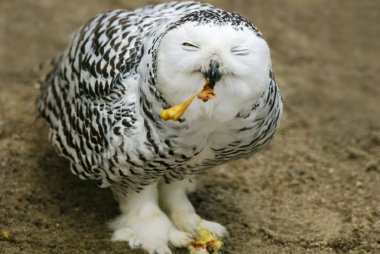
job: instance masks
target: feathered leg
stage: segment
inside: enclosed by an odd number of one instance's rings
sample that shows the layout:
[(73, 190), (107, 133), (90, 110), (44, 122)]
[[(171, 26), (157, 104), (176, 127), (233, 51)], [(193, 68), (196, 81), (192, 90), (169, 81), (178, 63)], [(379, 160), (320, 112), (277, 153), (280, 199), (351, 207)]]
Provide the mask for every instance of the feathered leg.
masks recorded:
[(193, 180), (185, 179), (185, 180), (173, 182), (168, 184), (162, 181), (159, 184), (159, 194), (160, 204), (163, 210), (164, 210), (171, 220), (179, 229), (189, 233), (195, 237), (201, 229), (206, 229), (220, 237), (225, 236), (229, 233), (226, 228), (218, 223), (202, 219), (196, 212), (193, 206), (187, 196), (187, 194), (195, 189), (195, 184)]
[(153, 254), (170, 254), (171, 252), (168, 246), (170, 244), (176, 247), (186, 246), (191, 240), (187, 233), (180, 231), (174, 226), (166, 215), (160, 210), (158, 203), (158, 192), (156, 184), (147, 187), (139, 193), (129, 193), (127, 197), (119, 197), (119, 203), (122, 214), (110, 224), (111, 227), (114, 231), (112, 238), (115, 241), (127, 241), (131, 248), (142, 248)]

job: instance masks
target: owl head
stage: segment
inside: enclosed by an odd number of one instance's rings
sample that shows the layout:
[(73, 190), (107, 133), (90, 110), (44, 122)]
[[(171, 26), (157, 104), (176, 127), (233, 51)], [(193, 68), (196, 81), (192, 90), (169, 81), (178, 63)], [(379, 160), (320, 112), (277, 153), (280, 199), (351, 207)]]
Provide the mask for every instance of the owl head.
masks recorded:
[(157, 85), (164, 98), (172, 105), (182, 102), (198, 91), (200, 91), (208, 78), (217, 98), (206, 103), (198, 102), (188, 110), (187, 117), (204, 114), (211, 115), (223, 112), (225, 116), (234, 117), (242, 108), (251, 106), (258, 100), (270, 83), (269, 73), (271, 64), (269, 47), (259, 31), (248, 21), (239, 15), (229, 13), (229, 18), (223, 18), (221, 14), (216, 15), (214, 19), (208, 15), (202, 15), (188, 14), (181, 22), (177, 22), (163, 37), (158, 48), (157, 63)]

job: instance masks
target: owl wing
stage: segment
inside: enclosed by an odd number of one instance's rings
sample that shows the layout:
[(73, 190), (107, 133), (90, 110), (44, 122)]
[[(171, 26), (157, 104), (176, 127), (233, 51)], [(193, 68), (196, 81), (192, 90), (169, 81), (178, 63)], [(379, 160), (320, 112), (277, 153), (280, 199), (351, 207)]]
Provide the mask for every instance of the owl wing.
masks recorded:
[(120, 125), (127, 129), (133, 129), (136, 118), (135, 104), (136, 82), (136, 70), (142, 56), (141, 27), (137, 25), (140, 21), (133, 13), (122, 10), (116, 10), (98, 15), (84, 25), (75, 35), (70, 46), (61, 57), (59, 61), (44, 83), (38, 103), (38, 113), (48, 121), (50, 128), (50, 139), (59, 152), (70, 160), (73, 173), (84, 179), (100, 180), (109, 178), (109, 182), (115, 181), (107, 170), (111, 168), (108, 158), (112, 157), (115, 151), (112, 137), (119, 134), (120, 128), (115, 128), (116, 125)]
[[(38, 113), (48, 121), (50, 128), (50, 139), (60, 153), (70, 160), (72, 172), (83, 179), (97, 180), (102, 187), (106, 187), (116, 183), (124, 182), (131, 187), (141, 186), (144, 181), (144, 167), (138, 161), (134, 162), (124, 150), (126, 146), (135, 144), (125, 143), (144, 123), (136, 109), (136, 105), (139, 98), (138, 88), (139, 80), (138, 68), (144, 56), (153, 52), (144, 52), (144, 44), (148, 37), (154, 40), (161, 37), (168, 24), (177, 17), (194, 10), (208, 8), (210, 6), (191, 2), (176, 2), (172, 3), (149, 6), (130, 12), (123, 10), (117, 10), (97, 15), (83, 26), (75, 35), (70, 46), (64, 53), (42, 87), (41, 95), (38, 102)], [(133, 168), (140, 171), (137, 175)], [(149, 73), (149, 68), (143, 69)]]
[(127, 76), (135, 74), (138, 65), (142, 56), (141, 28), (135, 25), (137, 21), (131, 12), (127, 12), (123, 10), (117, 10), (111, 12), (100, 14), (95, 17), (86, 24), (82, 28), (76, 35), (67, 54), (67, 75), (69, 83), (77, 85), (75, 93), (80, 96), (84, 96), (92, 98), (100, 98), (108, 100), (113, 100), (124, 94), (126, 88), (121, 80)]

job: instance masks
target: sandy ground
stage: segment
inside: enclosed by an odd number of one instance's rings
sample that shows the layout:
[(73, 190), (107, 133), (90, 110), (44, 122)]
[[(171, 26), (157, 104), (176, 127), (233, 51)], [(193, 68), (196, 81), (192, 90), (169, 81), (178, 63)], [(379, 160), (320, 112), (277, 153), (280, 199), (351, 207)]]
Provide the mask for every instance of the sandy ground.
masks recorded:
[[(232, 234), (226, 241), (225, 253), (261, 254), (284, 253), (380, 253), (380, 54), (380, 2), (365, 0), (314, 0), (247, 0), (227, 1), (210, 1), (219, 7), (239, 12), (248, 17), (261, 28), (272, 49), (273, 65), (284, 98), (285, 112), (280, 130), (269, 148), (248, 159), (237, 161), (211, 171), (201, 178), (200, 189), (191, 197), (198, 211), (205, 217), (225, 224)], [(68, 162), (55, 154), (47, 140), (47, 128), (43, 122), (36, 121), (35, 104), (38, 93), (35, 84), (38, 79), (31, 71), (38, 64), (56, 55), (66, 47), (72, 33), (85, 21), (98, 12), (118, 8), (132, 8), (157, 1), (109, 1), (41, 0), (37, 1), (19, 0), (0, 0), (0, 248), (0, 253), (143, 253), (128, 249), (126, 243), (113, 243), (109, 241), (111, 233), (105, 224), (119, 213), (110, 191), (98, 189), (94, 183), (80, 181), (68, 171)], [(183, 249), (174, 253), (187, 253)]]

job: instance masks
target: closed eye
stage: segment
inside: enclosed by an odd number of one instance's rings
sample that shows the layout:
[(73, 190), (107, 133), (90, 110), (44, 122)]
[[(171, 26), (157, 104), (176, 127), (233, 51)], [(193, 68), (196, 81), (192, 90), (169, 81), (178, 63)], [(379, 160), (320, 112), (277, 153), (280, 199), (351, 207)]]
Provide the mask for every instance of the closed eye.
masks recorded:
[(249, 50), (245, 48), (234, 47), (232, 48), (231, 49), (231, 53), (235, 54), (233, 55), (244, 56), (249, 55)]
[(183, 44), (182, 42), (182, 45), (185, 50), (192, 51), (199, 49), (199, 46), (193, 44), (188, 42), (184, 42)]

